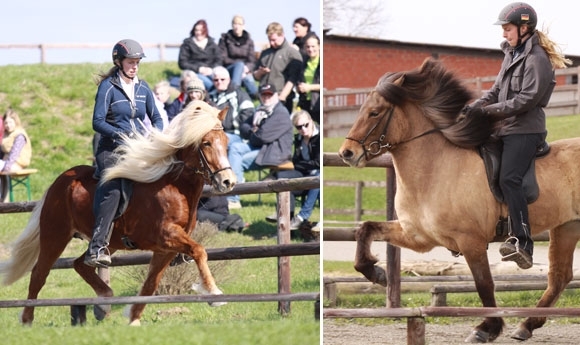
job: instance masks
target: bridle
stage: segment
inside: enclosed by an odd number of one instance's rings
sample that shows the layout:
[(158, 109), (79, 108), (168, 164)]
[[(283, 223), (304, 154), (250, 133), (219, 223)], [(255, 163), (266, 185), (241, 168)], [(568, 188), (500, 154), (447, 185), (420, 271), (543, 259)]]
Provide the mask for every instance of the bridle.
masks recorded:
[[(200, 145), (198, 148), (199, 160), (200, 158), (199, 165), (201, 166), (201, 170), (199, 167), (192, 167), (188, 166), (183, 162), (182, 162), (185, 167), (192, 170), (196, 174), (202, 175), (205, 181), (212, 183), (212, 182), (217, 183), (216, 176), (219, 173), (225, 170), (232, 170), (231, 166), (226, 167), (213, 171), (209, 165), (208, 161)], [(223, 127), (220, 125), (211, 129), (218, 131), (223, 131)]]
[(379, 155), (383, 149), (392, 150), (395, 146), (403, 144), (419, 138), (439, 131), (437, 128), (433, 128), (422, 133), (409, 139), (404, 140), (398, 143), (393, 144), (389, 142), (383, 143), (386, 137), (386, 133), (394, 112), (396, 106), (392, 106), (386, 113), (387, 119), (384, 126), (380, 136), (378, 140), (373, 141), (365, 146), (367, 140), (381, 122), (379, 121), (370, 129), (363, 139), (359, 140), (355, 139), (351, 137), (346, 137), (347, 140), (351, 140), (356, 142), (360, 144), (363, 149), (365, 155), (365, 159), (368, 160), (369, 158), (368, 156), (369, 154), (373, 156)]

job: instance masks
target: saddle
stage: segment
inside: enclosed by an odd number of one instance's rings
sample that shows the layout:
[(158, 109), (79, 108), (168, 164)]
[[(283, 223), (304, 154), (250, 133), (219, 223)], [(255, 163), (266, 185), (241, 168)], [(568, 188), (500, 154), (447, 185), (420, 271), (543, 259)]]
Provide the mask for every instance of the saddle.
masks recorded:
[[(499, 173), (501, 162), (501, 155), (503, 143), (499, 140), (492, 140), (487, 142), (479, 147), (479, 153), (483, 160), (490, 189), (492, 193), (498, 202), (504, 203), (504, 196), (499, 185)], [(535, 157), (523, 178), (523, 187), (526, 197), (527, 203), (530, 204), (536, 201), (539, 196), (539, 188), (536, 177), (535, 168), (535, 160), (545, 156), (550, 152), (550, 146), (545, 140), (537, 148)], [(500, 240), (508, 235), (508, 225), (507, 218), (500, 217), (496, 226), (496, 239)]]

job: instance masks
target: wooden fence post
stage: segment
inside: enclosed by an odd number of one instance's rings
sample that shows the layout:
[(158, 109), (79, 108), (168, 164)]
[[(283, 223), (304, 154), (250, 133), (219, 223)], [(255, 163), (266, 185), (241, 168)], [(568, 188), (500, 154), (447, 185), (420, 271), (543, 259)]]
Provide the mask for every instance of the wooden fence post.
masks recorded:
[[(291, 242), (290, 233), (291, 235), (290, 226), (290, 192), (288, 191), (277, 193), (278, 237), (277, 244), (288, 244)], [(278, 258), (278, 293), (290, 293), (291, 288), (290, 277), (290, 257), (287, 256), (283, 257), (282, 256)], [(278, 311), (283, 315), (288, 315), (291, 309), (289, 301), (278, 301)]]

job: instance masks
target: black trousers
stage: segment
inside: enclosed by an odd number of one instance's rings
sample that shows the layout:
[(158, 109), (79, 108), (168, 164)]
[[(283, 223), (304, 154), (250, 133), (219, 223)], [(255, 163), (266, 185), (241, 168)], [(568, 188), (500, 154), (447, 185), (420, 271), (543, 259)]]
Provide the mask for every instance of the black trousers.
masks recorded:
[(509, 135), (501, 137), (503, 144), (503, 149), (499, 180), (499, 184), (507, 204), (511, 222), (511, 231), (510, 235), (518, 238), (520, 247), (532, 252), (533, 246), (529, 224), (528, 209), (527, 203), (523, 187), (523, 178), (526, 172), (533, 160), (538, 146), (544, 141), (545, 134), (519, 134)]

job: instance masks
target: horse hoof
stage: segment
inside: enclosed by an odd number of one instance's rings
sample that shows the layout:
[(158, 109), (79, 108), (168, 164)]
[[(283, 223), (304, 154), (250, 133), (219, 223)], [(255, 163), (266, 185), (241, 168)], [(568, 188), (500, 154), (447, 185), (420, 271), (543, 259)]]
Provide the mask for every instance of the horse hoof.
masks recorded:
[(532, 337), (532, 333), (526, 328), (522, 326), (519, 327), (519, 328), (514, 331), (511, 335), (511, 338), (522, 341), (526, 340)]
[(472, 332), (465, 340), (466, 343), (487, 343), (489, 340), (489, 333), (479, 330), (473, 330)]
[(375, 266), (374, 268), (375, 272), (375, 277), (376, 279), (374, 283), (376, 283), (382, 286), (386, 287), (387, 285), (387, 281), (386, 272), (383, 268), (379, 266)]
[(111, 306), (109, 305), (94, 305), (93, 312), (96, 319), (96, 320), (101, 321), (109, 314), (111, 310)]
[(141, 326), (140, 320), (138, 319), (134, 319), (136, 320), (131, 321), (129, 325), (132, 326)]
[[(215, 287), (210, 291), (204, 288), (202, 284), (193, 283), (191, 288), (197, 293), (203, 295), (222, 295), (223, 293), (219, 288)], [(208, 302), (208, 304), (212, 307), (216, 307), (221, 306), (227, 304), (227, 302)]]

